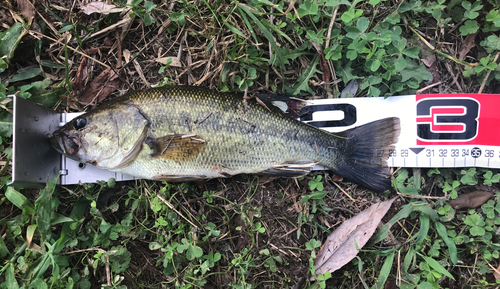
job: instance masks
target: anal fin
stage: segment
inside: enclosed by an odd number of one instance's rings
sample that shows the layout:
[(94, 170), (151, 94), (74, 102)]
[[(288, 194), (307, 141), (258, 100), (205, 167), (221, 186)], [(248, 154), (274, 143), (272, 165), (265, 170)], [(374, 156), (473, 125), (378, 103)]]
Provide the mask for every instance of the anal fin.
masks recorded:
[(207, 142), (199, 136), (192, 134), (194, 135), (170, 135), (157, 138), (148, 138), (145, 143), (152, 149), (151, 156), (154, 157), (160, 157), (179, 162), (189, 160), (194, 158), (204, 151)]

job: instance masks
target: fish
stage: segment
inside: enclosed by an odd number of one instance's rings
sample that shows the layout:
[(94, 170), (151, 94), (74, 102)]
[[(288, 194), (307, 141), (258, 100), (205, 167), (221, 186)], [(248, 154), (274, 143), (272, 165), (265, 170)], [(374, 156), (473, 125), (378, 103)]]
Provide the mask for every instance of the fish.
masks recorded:
[(289, 117), (284, 117), (279, 109), (275, 109), (251, 99), (245, 100), (237, 93), (220, 92), (204, 88), (189, 86), (165, 86), (126, 94), (104, 103), (72, 120), (55, 131), (49, 139), (53, 147), (68, 158), (100, 168), (133, 176), (138, 178), (172, 182), (225, 178), (240, 174), (256, 174), (289, 177), (298, 177), (308, 175), (316, 165), (320, 165), (374, 192), (381, 192), (391, 188), (391, 175), (386, 161), (400, 134), (400, 120), (394, 117), (379, 120), (338, 133), (330, 133)]

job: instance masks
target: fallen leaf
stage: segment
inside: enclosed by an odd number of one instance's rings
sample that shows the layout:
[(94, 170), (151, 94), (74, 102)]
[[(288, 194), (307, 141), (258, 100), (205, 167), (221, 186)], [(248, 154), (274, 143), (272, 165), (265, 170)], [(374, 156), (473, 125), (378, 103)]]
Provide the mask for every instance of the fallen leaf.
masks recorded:
[(126, 63), (130, 62), (131, 54), (129, 50), (128, 49), (124, 49), (123, 51), (123, 55), (125, 59), (125, 63)]
[(439, 70), (437, 66), (436, 55), (432, 54), (421, 59), (421, 60), (425, 66), (427, 71), (432, 74), (432, 78), (430, 81), (426, 82), (425, 81), (425, 85), (428, 85), (440, 82), (440, 77)]
[(356, 243), (360, 250), (366, 244), (373, 234), (384, 215), (387, 213), (393, 202), (397, 197), (390, 200), (373, 204), (371, 207), (352, 218), (342, 223), (342, 225), (329, 236), (319, 252), (314, 264), (316, 267), (316, 274), (322, 274), (328, 271), (333, 272), (339, 269), (353, 259), (359, 252), (356, 248)]
[(355, 96), (358, 90), (359, 85), (357, 80), (355, 79), (351, 79), (346, 86), (342, 91), (341, 94), (341, 98), (345, 98), (348, 97), (350, 98)]
[(168, 60), (171, 60), (170, 66), (177, 67), (182, 67), (182, 63), (176, 58), (178, 57), (163, 57), (155, 59), (155, 61), (160, 63), (166, 65)]
[(332, 178), (333, 181), (336, 182), (341, 182), (343, 181), (343, 177), (339, 175), (335, 174), (334, 174)]
[(104, 2), (94, 1), (96, 2), (91, 2), (87, 4), (80, 7), (83, 13), (89, 15), (93, 13), (98, 13), (106, 15), (112, 13), (118, 13), (124, 10), (122, 9), (124, 8), (116, 8), (116, 5), (108, 4)]
[(455, 199), (454, 200), (450, 200), (449, 203), (454, 209), (469, 208), (475, 208), (480, 206), (486, 202), (492, 197), (493, 197), (494, 193), (485, 191), (474, 191), (464, 194), (462, 194)]
[(17, 4), (22, 16), (26, 19), (28, 23), (32, 23), (31, 22), (35, 15), (35, 9), (32, 3), (31, 3), (27, 0), (17, 0)]
[(147, 80), (144, 75), (141, 67), (136, 59), (134, 59), (133, 62), (135, 68), (139, 75), (141, 79), (144, 83), (145, 84), (149, 87), (151, 87), (151, 85)]
[(475, 47), (475, 37), (477, 33), (473, 33), (475, 34), (468, 34), (463, 43), (461, 50), (459, 54), (459, 59), (461, 60), (465, 60), (465, 58), (469, 51), (474, 47)]
[(493, 274), (495, 278), (496, 279), (500, 279), (500, 265), (495, 269), (497, 270), (494, 270)]
[(72, 83), (73, 91), (74, 95), (78, 95), (84, 90), (85, 86), (87, 80), (88, 74), (87, 68), (88, 60), (86, 57), (83, 57), (81, 62), (78, 68), (76, 76)]
[(88, 85), (79, 100), (81, 103), (86, 105), (96, 100), (96, 103), (99, 103), (105, 99), (106, 97), (120, 86), (122, 82), (121, 80), (115, 72), (115, 71), (110, 68), (107, 68)]
[(0, 11), (0, 23), (4, 23), (9, 26), (2, 26), (5, 28), (14, 24), (15, 22), (11, 15), (9, 15), (3, 11), (1, 9)]
[(431, 54), (421, 59), (422, 63), (427, 67), (431, 67), (435, 62), (436, 60), (436, 56), (433, 54)]

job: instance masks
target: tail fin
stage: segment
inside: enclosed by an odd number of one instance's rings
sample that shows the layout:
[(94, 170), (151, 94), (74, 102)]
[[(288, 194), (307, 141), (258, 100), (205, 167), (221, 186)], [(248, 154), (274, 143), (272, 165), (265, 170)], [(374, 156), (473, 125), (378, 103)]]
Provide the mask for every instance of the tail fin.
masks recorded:
[(349, 179), (375, 192), (382, 192), (391, 188), (391, 175), (387, 165), (387, 160), (389, 156), (390, 150), (394, 148), (393, 144), (397, 142), (400, 132), (400, 123), (399, 118), (387, 118), (381, 120), (375, 121), (340, 133), (341, 136), (346, 138), (345, 149), (340, 151), (340, 160), (333, 169), (340, 175)]

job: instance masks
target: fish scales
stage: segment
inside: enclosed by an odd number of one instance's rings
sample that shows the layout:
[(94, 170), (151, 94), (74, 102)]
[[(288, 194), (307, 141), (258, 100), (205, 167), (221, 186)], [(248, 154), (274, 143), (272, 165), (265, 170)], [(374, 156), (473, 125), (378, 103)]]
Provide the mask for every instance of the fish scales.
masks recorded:
[[(107, 169), (147, 179), (175, 181), (226, 177), (243, 173), (261, 173), (288, 176), (306, 175), (316, 164), (320, 164), (372, 190), (380, 191), (391, 187), (386, 162), (389, 150), (396, 141), (399, 134), (399, 119), (393, 118), (377, 121), (342, 133), (332, 134), (296, 120), (284, 117), (276, 111), (249, 99), (245, 105), (242, 97), (236, 94), (218, 92), (202, 88), (185, 86), (172, 86), (131, 93), (108, 102), (69, 123), (54, 133), (51, 141), (58, 150), (72, 158)], [(374, 155), (373, 151), (385, 151), (384, 155)]]
[(316, 152), (316, 146), (323, 151), (326, 147), (319, 134), (325, 134), (324, 132), (290, 119), (281, 117), (278, 113), (270, 112), (258, 103), (248, 101), (248, 112), (244, 106), (241, 98), (231, 97), (225, 94), (206, 90), (173, 88), (175, 89), (156, 90), (133, 94), (128, 97), (152, 120), (151, 135), (155, 137), (178, 134), (185, 135), (195, 134), (201, 136), (206, 142), (205, 151), (193, 159), (182, 162), (150, 157), (151, 150), (146, 144), (134, 163), (130, 167), (124, 168), (120, 172), (138, 174), (144, 178), (159, 176), (166, 172), (170, 175), (193, 176), (200, 175), (212, 178), (243, 173), (258, 173), (278, 164), (308, 159), (319, 163), (321, 154)]

